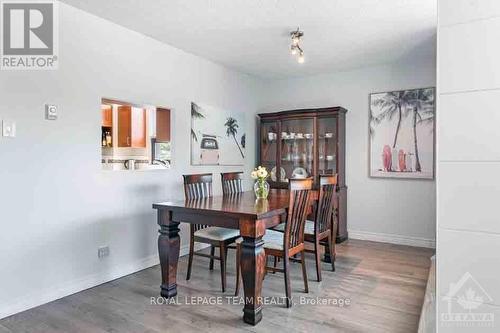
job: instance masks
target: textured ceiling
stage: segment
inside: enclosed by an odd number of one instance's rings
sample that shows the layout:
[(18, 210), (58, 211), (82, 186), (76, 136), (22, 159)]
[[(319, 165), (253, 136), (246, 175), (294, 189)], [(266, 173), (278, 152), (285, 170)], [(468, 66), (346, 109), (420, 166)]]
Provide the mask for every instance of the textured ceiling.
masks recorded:
[[(436, 0), (145, 0), (62, 0), (66, 3), (186, 51), (243, 72), (266, 78), (281, 78), (303, 76), (392, 62), (407, 57), (427, 56), (435, 52), (437, 9)], [(298, 26), (305, 32), (302, 44), (305, 51), (305, 64), (298, 64), (289, 52), (290, 39), (289, 32)]]

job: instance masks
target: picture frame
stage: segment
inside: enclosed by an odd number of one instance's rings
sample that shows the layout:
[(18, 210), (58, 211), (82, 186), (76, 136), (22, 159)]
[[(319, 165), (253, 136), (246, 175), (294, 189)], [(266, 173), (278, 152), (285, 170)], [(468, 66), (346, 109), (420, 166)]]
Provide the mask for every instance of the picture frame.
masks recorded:
[(240, 166), (244, 165), (245, 159), (246, 134), (244, 112), (231, 111), (208, 105), (199, 103), (191, 102), (191, 165), (211, 165)]
[(435, 169), (435, 87), (428, 87), (394, 91), (373, 93), (369, 94), (369, 176), (375, 178), (414, 179), (425, 179), (430, 180), (434, 179)]

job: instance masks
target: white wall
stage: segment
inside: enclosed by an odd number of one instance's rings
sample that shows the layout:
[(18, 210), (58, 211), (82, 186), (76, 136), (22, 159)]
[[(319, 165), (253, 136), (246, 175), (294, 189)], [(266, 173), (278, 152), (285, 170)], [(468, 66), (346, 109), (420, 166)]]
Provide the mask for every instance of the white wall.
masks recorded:
[[(214, 172), (216, 193), (220, 185), (218, 173), (243, 168), (193, 167), (189, 166), (190, 118), (190, 102), (194, 101), (219, 107), (237, 109), (246, 112), (247, 147), (246, 172), (255, 165), (255, 121), (257, 81), (251, 77), (231, 71), (61, 3), (60, 8), (60, 65), (57, 71), (0, 71), (0, 119), (11, 119), (17, 121), (17, 137), (13, 139), (0, 138), (0, 318), (25, 309), (135, 271), (158, 262), (156, 214), (150, 206), (155, 202), (182, 196), (181, 175), (185, 173)], [(100, 126), (100, 97), (106, 97), (173, 108), (173, 168), (167, 171), (123, 172), (101, 171)], [(44, 121), (44, 103), (56, 103), (61, 110), (58, 121)], [(97, 247), (109, 244), (111, 256), (103, 260), (97, 259)], [(184, 247), (188, 235), (184, 226), (182, 235)]]
[(265, 112), (303, 108), (335, 106), (341, 106), (348, 109), (346, 129), (346, 183), (348, 187), (348, 201), (347, 218), (349, 237), (423, 246), (433, 246), (435, 235), (435, 182), (427, 180), (405, 180), (377, 179), (368, 177), (368, 112), (369, 93), (397, 90), (409, 88), (435, 87), (435, 60), (432, 43), (430, 43), (431, 52), (420, 52), (420, 56), (415, 59), (408, 59), (394, 64), (294, 79), (268, 82), (266, 89), (265, 107), (260, 111)]
[[(498, 211), (498, 201), (500, 197), (500, 163), (499, 134), (500, 114), (499, 110), (500, 92), (500, 6), (499, 0), (439, 0), (438, 55), (438, 86), (439, 92), (438, 125), (438, 195), (437, 199), (438, 215), (437, 261), (438, 273), (438, 332), (460, 332), (464, 331), (498, 332), (500, 313), (499, 257), (500, 249), (500, 227)], [(481, 287), (470, 281), (456, 293), (452, 295), (451, 312), (469, 312), (457, 303), (458, 297), (463, 296), (469, 287), (485, 302), (471, 313), (492, 313), (495, 317), (494, 327), (477, 329), (479, 323), (473, 323), (469, 328), (458, 327), (456, 323), (442, 323), (440, 314), (448, 312), (448, 303), (443, 297), (449, 292), (451, 283), (457, 283), (466, 272), (470, 273)]]

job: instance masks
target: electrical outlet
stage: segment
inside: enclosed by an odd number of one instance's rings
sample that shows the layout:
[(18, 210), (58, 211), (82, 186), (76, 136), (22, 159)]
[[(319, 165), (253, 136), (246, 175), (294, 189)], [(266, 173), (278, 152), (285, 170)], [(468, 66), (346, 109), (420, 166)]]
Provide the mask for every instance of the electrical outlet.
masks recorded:
[(109, 246), (103, 246), (98, 248), (98, 258), (103, 258), (109, 256), (110, 252)]

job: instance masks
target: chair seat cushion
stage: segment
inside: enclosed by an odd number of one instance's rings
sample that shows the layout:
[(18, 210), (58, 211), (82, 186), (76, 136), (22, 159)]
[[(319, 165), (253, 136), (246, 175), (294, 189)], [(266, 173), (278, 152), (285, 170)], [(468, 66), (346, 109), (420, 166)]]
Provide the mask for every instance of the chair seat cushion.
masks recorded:
[(199, 230), (194, 233), (195, 237), (199, 237), (218, 241), (222, 241), (237, 237), (239, 236), (239, 230), (235, 229), (231, 229), (220, 227), (208, 227), (203, 229)]
[(305, 234), (309, 234), (314, 235), (314, 229), (315, 223), (314, 221), (306, 220), (306, 223), (304, 228), (304, 232)]
[(274, 230), (284, 232), (285, 230), (286, 223), (281, 223), (279, 224), (272, 229)]
[[(304, 229), (304, 233), (306, 234), (310, 234), (314, 235), (314, 221), (306, 220), (306, 223)], [(285, 223), (281, 223), (272, 229), (277, 231), (284, 232), (285, 230)]]
[(279, 250), (283, 250), (283, 241), (284, 233), (281, 232), (268, 229), (265, 234), (263, 238), (264, 242), (264, 248)]

